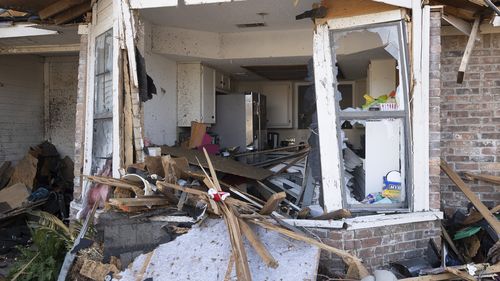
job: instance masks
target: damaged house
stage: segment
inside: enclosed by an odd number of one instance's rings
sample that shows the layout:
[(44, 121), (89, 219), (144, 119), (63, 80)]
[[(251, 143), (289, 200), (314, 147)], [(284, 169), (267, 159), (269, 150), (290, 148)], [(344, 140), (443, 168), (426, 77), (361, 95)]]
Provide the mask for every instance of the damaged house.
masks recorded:
[[(72, 238), (61, 269), (54, 273), (61, 280), (101, 280), (109, 273), (114, 280), (324, 280), (332, 277), (359, 280), (373, 274), (376, 280), (455, 280), (491, 277), (500, 272), (499, 225), (500, 143), (500, 9), (490, 0), (348, 0), (92, 0), (65, 0), (13, 1), (0, 1), (0, 104), (1, 110), (0, 163), (0, 227), (3, 231), (40, 208), (80, 227)], [(91, 231), (100, 257), (91, 259), (81, 244)], [(57, 210), (45, 207), (53, 200), (46, 194), (61, 194)], [(382, 267), (393, 272), (375, 272)]]

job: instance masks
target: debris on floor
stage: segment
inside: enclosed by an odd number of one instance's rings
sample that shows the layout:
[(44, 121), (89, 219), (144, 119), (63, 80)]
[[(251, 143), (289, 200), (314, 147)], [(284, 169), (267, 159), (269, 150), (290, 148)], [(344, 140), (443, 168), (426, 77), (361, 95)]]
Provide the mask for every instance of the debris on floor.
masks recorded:
[[(0, 271), (0, 277), (10, 273), (10, 279), (16, 276), (17, 280), (51, 280), (59, 271), (60, 267), (57, 263), (59, 257), (59, 250), (64, 255), (64, 239), (58, 239), (64, 237), (69, 238), (68, 233), (63, 230), (68, 222), (69, 212), (69, 205), (73, 197), (73, 162), (69, 157), (61, 158), (54, 145), (48, 142), (44, 142), (34, 147), (30, 148), (25, 157), (16, 164), (7, 161), (0, 166), (0, 259), (6, 263)], [(33, 269), (30, 265), (36, 265), (37, 269)], [(43, 276), (35, 277), (43, 272)]]
[[(267, 198), (258, 193), (252, 195), (246, 187), (253, 181), (256, 188), (269, 184), (256, 181), (257, 176), (263, 176), (262, 170), (271, 175), (270, 171), (247, 164), (215, 156), (210, 156), (203, 147), (202, 152), (177, 148), (162, 148), (162, 152), (168, 152), (179, 157), (173, 159), (171, 155), (148, 157), (144, 165), (137, 164), (127, 169), (127, 173), (117, 180), (107, 176), (85, 176), (95, 185), (108, 185), (116, 189), (109, 192), (115, 196), (107, 200), (106, 210), (111, 211), (124, 212), (132, 216), (172, 222), (189, 223), (202, 223), (188, 230), (182, 227), (173, 226), (180, 237), (159, 247), (151, 254), (142, 257), (133, 264), (136, 272), (124, 271), (131, 276), (158, 277), (156, 271), (170, 270), (171, 274), (177, 274), (174, 279), (197, 278), (201, 280), (221, 280), (222, 276), (232, 276), (240, 280), (261, 280), (260, 276), (286, 276), (282, 274), (306, 274), (303, 278), (313, 280), (317, 270), (319, 249), (325, 250), (341, 257), (348, 266), (354, 277), (361, 278), (369, 275), (367, 270), (358, 258), (344, 251), (329, 246), (317, 240), (303, 230), (286, 223), (283, 219), (290, 218), (291, 199), (298, 203), (299, 196), (289, 198), (288, 186), (295, 185), (291, 180), (283, 180), (281, 188), (266, 188)], [(192, 267), (181, 268), (187, 264), (178, 261), (183, 258), (194, 259), (186, 254), (177, 258), (170, 248), (180, 247), (181, 243), (185, 248), (182, 253), (191, 252), (212, 265), (203, 270), (209, 275), (194, 274)], [(287, 264), (297, 264), (296, 259), (303, 264), (299, 272), (293, 272), (286, 266), (279, 267), (280, 262)], [(284, 238), (277, 239), (279, 234), (300, 241), (293, 244), (297, 251), (290, 248), (290, 243), (278, 242)], [(338, 219), (351, 215), (344, 212), (326, 215), (323, 219)], [(218, 179), (228, 173), (230, 182), (246, 183), (242, 185), (232, 185)], [(162, 260), (171, 258), (177, 262), (168, 263), (156, 261), (157, 255), (162, 256)], [(124, 192), (116, 193), (118, 188), (128, 191), (129, 197), (123, 197)], [(207, 260), (210, 255), (201, 254), (202, 250), (217, 256)], [(200, 234), (206, 240), (192, 239)], [(308, 150), (299, 152), (303, 158)], [(220, 218), (204, 220), (207, 216)], [(308, 254), (311, 258), (299, 260)], [(211, 274), (219, 275), (214, 279), (210, 278)], [(298, 208), (294, 210), (295, 217), (298, 212)], [(217, 237), (212, 240), (205, 237)], [(218, 268), (211, 271), (209, 267)], [(227, 231), (224, 231), (224, 220)]]

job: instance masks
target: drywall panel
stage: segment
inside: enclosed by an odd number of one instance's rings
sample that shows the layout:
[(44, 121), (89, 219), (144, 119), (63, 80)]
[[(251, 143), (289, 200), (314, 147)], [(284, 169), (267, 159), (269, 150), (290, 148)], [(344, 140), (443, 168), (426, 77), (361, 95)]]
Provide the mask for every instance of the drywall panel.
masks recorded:
[(43, 110), (44, 106), (43, 89), (43, 61), (40, 57), (28, 55), (13, 55), (11, 56), (0, 56), (0, 162), (7, 161), (18, 161), (25, 155), (30, 146), (34, 146), (43, 141), (44, 128), (43, 127)]
[(153, 80), (157, 90), (157, 95), (153, 95), (153, 99), (144, 103), (144, 132), (147, 139), (155, 144), (160, 144), (171, 145), (175, 144), (177, 128), (177, 63), (161, 55), (152, 52), (152, 26), (147, 22), (143, 22), (143, 26), (139, 30), (139, 47), (143, 52), (145, 60), (147, 73)]
[(144, 103), (144, 116), (145, 134), (148, 140), (155, 144), (160, 144), (173, 145), (176, 139), (177, 117), (177, 63), (160, 55), (149, 53), (145, 57), (148, 74), (151, 76), (157, 89), (157, 95), (153, 95), (153, 99)]
[(47, 59), (48, 71), (46, 82), (48, 82), (48, 96), (45, 98), (48, 103), (48, 111), (46, 114), (46, 119), (48, 122), (46, 125), (47, 137), (56, 147), (62, 157), (68, 156), (74, 160), (75, 143), (76, 105), (78, 74), (78, 57), (52, 57)]

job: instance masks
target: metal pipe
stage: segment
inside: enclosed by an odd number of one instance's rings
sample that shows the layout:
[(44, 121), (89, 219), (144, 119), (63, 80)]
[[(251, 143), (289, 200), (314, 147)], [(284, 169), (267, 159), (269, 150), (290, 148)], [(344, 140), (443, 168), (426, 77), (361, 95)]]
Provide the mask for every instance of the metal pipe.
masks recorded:
[(491, 0), (484, 0), (485, 3), (493, 10), (494, 10), (497, 15), (500, 16), (500, 10), (497, 6), (493, 4)]

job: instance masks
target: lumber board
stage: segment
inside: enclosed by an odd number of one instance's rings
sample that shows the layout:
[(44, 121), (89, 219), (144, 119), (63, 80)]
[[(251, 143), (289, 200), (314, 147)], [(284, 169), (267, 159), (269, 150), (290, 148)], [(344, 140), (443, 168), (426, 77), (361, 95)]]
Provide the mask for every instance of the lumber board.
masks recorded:
[(464, 78), (465, 72), (472, 53), (477, 36), (479, 32), (479, 26), (481, 21), (481, 17), (476, 17), (470, 34), (469, 37), (464, 54), (462, 58), (458, 73), (457, 79), (457, 83), (462, 83)]
[(477, 195), (472, 192), (470, 188), (460, 177), (456, 172), (452, 170), (444, 160), (442, 160), (440, 165), (442, 169), (454, 183), (464, 194), (471, 202), (474, 206), (491, 226), (495, 231), (500, 236), (500, 223), (497, 219), (480, 200)]
[(265, 246), (259, 239), (255, 233), (245, 221), (241, 219), (239, 219), (239, 223), (241, 231), (245, 236), (250, 244), (254, 248), (257, 253), (262, 259), (267, 266), (273, 268), (277, 268), (279, 264), (278, 263), (270, 253)]
[(151, 206), (168, 205), (169, 201), (165, 198), (157, 198), (159, 197), (151, 198), (146, 198), (142, 197), (144, 198), (113, 198), (109, 199), (110, 204), (115, 205), (132, 207)]
[(475, 174), (467, 172), (463, 173), (466, 177), (486, 182), (500, 185), (500, 177), (498, 176), (483, 174)]
[(42, 9), (38, 12), (39, 17), (43, 20), (62, 12), (76, 5), (89, 0), (60, 0), (53, 3)]
[(458, 277), (459, 277), (464, 280), (471, 281), (476, 281), (476, 279), (474, 277), (467, 273), (459, 270), (458, 269), (450, 268), (446, 267), (445, 270), (446, 271)]
[[(230, 159), (217, 156), (210, 156), (213, 165), (215, 170), (217, 171), (252, 179), (257, 180), (262, 180), (269, 177), (274, 174), (272, 172), (266, 169), (255, 167)], [(171, 155), (177, 157), (186, 157), (186, 158), (190, 164), (198, 166), (200, 162), (204, 168), (208, 168), (208, 164), (204, 156), (203, 152), (196, 150), (191, 150), (179, 147), (175, 147), (161, 146), (162, 154)]]
[(207, 128), (207, 124), (195, 122), (193, 121), (191, 124), (191, 134), (188, 147), (191, 149), (196, 148), (202, 145), (203, 138), (206, 133)]
[(118, 187), (133, 191), (136, 195), (141, 196), (145, 193), (143, 189), (141, 188), (135, 183), (134, 182), (121, 179), (117, 179), (109, 177), (99, 176), (92, 176), (84, 175), (87, 179), (93, 182), (104, 184), (111, 186)]
[(280, 193), (275, 193), (272, 195), (270, 197), (267, 201), (263, 207), (260, 212), (261, 215), (270, 215), (286, 197), (286, 193), (284, 192), (278, 192)]

